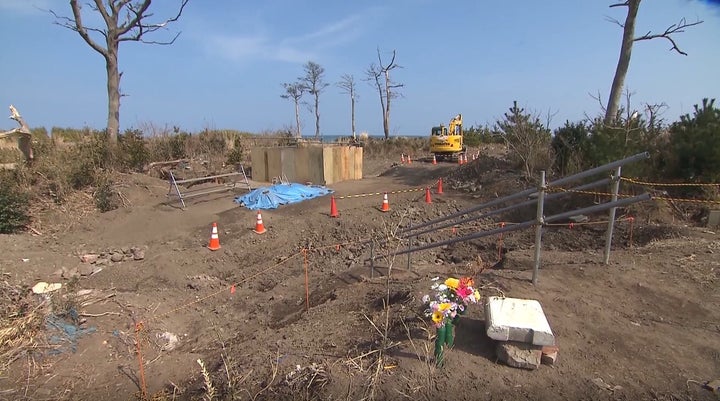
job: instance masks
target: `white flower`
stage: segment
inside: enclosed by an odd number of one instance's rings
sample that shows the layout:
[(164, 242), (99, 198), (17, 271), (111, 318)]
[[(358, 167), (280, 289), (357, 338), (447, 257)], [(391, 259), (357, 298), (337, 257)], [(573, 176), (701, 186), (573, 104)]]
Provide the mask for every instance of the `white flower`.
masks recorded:
[(442, 284), (438, 286), (438, 290), (440, 291), (444, 291), (448, 289), (447, 285), (443, 284)]
[(428, 295), (424, 295), (422, 298), (422, 302), (425, 303), (429, 303), (430, 299), (430, 296)]
[(437, 281), (441, 278), (438, 277), (434, 277), (436, 278), (432, 278), (431, 281)]

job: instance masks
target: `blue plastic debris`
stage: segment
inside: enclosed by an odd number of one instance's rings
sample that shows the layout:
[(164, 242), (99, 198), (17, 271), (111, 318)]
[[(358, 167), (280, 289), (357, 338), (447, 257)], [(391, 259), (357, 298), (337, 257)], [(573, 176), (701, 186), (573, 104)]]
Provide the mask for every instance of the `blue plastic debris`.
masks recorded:
[(265, 209), (274, 209), (281, 205), (290, 204), (326, 195), (332, 193), (333, 191), (323, 186), (310, 186), (294, 183), (288, 184), (278, 184), (267, 187), (262, 187), (252, 191), (245, 195), (237, 197), (233, 200), (251, 210)]
[(85, 328), (80, 328), (77, 324), (78, 313), (74, 309), (68, 312), (69, 319), (56, 315), (50, 315), (46, 320), (46, 326), (49, 334), (48, 341), (51, 345), (58, 346), (48, 352), (52, 355), (56, 355), (67, 351), (76, 352), (78, 340), (82, 335), (94, 333), (97, 329), (93, 326)]

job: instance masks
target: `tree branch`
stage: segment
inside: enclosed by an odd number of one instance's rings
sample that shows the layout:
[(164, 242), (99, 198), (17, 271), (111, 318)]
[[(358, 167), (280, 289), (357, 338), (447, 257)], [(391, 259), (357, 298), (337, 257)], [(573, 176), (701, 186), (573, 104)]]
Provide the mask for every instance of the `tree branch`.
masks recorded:
[(614, 7), (618, 7), (629, 6), (629, 1), (626, 1), (624, 2), (612, 4), (609, 6), (610, 8)]
[(672, 45), (669, 51), (673, 51), (673, 50), (682, 55), (687, 55), (687, 53), (683, 51), (678, 47), (676, 41), (670, 36), (676, 33), (680, 33), (685, 32), (685, 28), (698, 25), (704, 22), (700, 20), (692, 23), (688, 23), (684, 17), (676, 24), (672, 24), (662, 33), (654, 34), (649, 30), (645, 35), (638, 37), (634, 38), (633, 41), (651, 40), (657, 38), (664, 38), (668, 40)]
[[(104, 57), (108, 57), (108, 53), (107, 50), (98, 44), (89, 36), (87, 28), (83, 24), (81, 12), (81, 5), (75, 0), (71, 0), (70, 4), (73, 12), (74, 20), (68, 17), (60, 16), (52, 10), (48, 10), (59, 22), (55, 20), (55, 24), (77, 32), (90, 47), (99, 53)], [(106, 31), (90, 28), (91, 31), (100, 32), (103, 36), (107, 37)]]

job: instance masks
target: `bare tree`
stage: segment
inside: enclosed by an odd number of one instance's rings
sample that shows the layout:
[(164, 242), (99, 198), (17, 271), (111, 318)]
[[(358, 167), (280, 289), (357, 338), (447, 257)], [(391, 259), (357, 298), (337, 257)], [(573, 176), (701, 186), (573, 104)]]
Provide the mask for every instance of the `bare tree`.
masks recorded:
[[(178, 20), (189, 0), (179, 0), (180, 4), (177, 13), (172, 17), (159, 22), (150, 22), (154, 15), (148, 11), (152, 0), (94, 0), (84, 3), (95, 13), (99, 13), (104, 23), (104, 27), (88, 27), (84, 25), (82, 7), (78, 0), (70, 0), (71, 9), (73, 14), (72, 18), (58, 15), (55, 11), (49, 10), (56, 18), (55, 23), (78, 33), (88, 45), (105, 59), (107, 76), (108, 110), (107, 133), (109, 139), (112, 143), (116, 142), (119, 129), (120, 87), (121, 74), (118, 67), (118, 60), (119, 46), (121, 42), (132, 41), (150, 44), (170, 45), (178, 38), (179, 32), (169, 41), (147, 41), (144, 37), (161, 29), (165, 29), (168, 24)], [(106, 46), (101, 45), (102, 41)]]
[(366, 72), (366, 80), (378, 90), (383, 116), (383, 127), (385, 139), (389, 138), (389, 123), (391, 106), (391, 99), (398, 97), (399, 95), (398, 89), (405, 85), (400, 83), (395, 83), (391, 80), (390, 73), (394, 69), (402, 67), (395, 63), (396, 51), (393, 50), (390, 62), (386, 65), (382, 61), (380, 49), (377, 48), (378, 64), (371, 63)]
[(304, 65), (305, 75), (298, 80), (304, 85), (304, 89), (310, 94), (314, 96), (315, 129), (315, 139), (319, 138), (320, 134), (320, 124), (319, 101), (319, 95), (329, 84), (324, 82), (324, 75), (325, 71), (323, 67), (316, 63), (311, 61), (309, 61)]
[(287, 99), (292, 99), (294, 103), (295, 110), (296, 128), (296, 137), (301, 138), (300, 114), (300, 101), (305, 90), (304, 84), (300, 82), (293, 83), (283, 83), (283, 87), (285, 88), (285, 93), (281, 95), (282, 98)]
[(605, 113), (604, 125), (612, 125), (615, 121), (620, 103), (625, 79), (628, 71), (634, 42), (659, 38), (664, 38), (672, 44), (670, 50), (683, 55), (688, 55), (680, 49), (671, 35), (684, 32), (685, 28), (701, 24), (703, 21), (688, 23), (685, 18), (681, 18), (678, 23), (670, 25), (663, 33), (654, 34), (650, 31), (640, 37), (635, 37), (635, 23), (641, 0), (627, 0), (619, 3), (611, 4), (610, 7), (627, 7), (627, 15), (624, 23), (612, 18), (608, 18), (609, 21), (614, 23), (623, 28), (623, 36), (619, 59), (617, 65)]
[(357, 97), (356, 92), (356, 87), (354, 77), (353, 75), (345, 74), (341, 76), (341, 80), (335, 85), (342, 89), (342, 93), (348, 94), (350, 98), (351, 102), (351, 123), (352, 135), (354, 141), (356, 138), (355, 115), (355, 102)]
[(26, 161), (30, 162), (34, 159), (34, 155), (32, 147), (32, 133), (28, 125), (14, 106), (10, 105), (9, 107), (10, 111), (10, 119), (15, 120), (20, 126), (8, 131), (0, 132), (0, 139), (6, 138), (17, 137), (18, 147), (25, 157)]

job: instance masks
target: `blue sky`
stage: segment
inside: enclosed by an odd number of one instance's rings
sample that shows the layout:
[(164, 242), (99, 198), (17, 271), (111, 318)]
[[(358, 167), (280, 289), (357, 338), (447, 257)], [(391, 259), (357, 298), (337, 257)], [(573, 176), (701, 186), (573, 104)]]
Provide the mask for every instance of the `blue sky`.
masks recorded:
[[(175, 125), (192, 132), (204, 129), (233, 129), (256, 132), (287, 128), (294, 124), (293, 103), (281, 98), (283, 82), (292, 82), (303, 74), (302, 65), (311, 59), (326, 68), (326, 82), (336, 83), (342, 74), (353, 74), (358, 82), (357, 130), (382, 135), (382, 120), (377, 91), (363, 81), (365, 69), (376, 59), (377, 46), (386, 58), (394, 48), (401, 69), (395, 70), (392, 77), (405, 85), (402, 98), (393, 101), (391, 135), (426, 135), (432, 127), (462, 112), (466, 126), (495, 122), (516, 100), (522, 107), (541, 114), (554, 113), (552, 127), (599, 114), (600, 107), (590, 94), (607, 97), (617, 61), (622, 29), (606, 20), (606, 16), (624, 20), (624, 8), (608, 8), (612, 1), (563, 0), (477, 1), (391, 0), (354, 2), (325, 0), (303, 1), (191, 0), (179, 22), (149, 39), (162, 40), (182, 31), (174, 46), (155, 46), (129, 42), (121, 43), (119, 60), (122, 77), (121, 129), (152, 124), (156, 126)], [(72, 15), (66, 0), (0, 0), (0, 36), (3, 40), (0, 68), (0, 129), (14, 128), (13, 122), (4, 118), (8, 106), (14, 103), (31, 126), (104, 128), (107, 115), (104, 60), (74, 32), (56, 25), (47, 8), (68, 16)], [(700, 19), (706, 21), (675, 38), (688, 57), (669, 52), (669, 42), (661, 39), (636, 43), (626, 84), (634, 92), (633, 105), (640, 109), (643, 103), (668, 103), (665, 118), (672, 122), (706, 97), (720, 97), (720, 4), (716, 1), (682, 0), (645, 0), (640, 6), (636, 34), (661, 31), (684, 16), (690, 21)], [(320, 96), (321, 130), (324, 135), (350, 134), (350, 98), (332, 85)], [(159, 19), (170, 15), (179, 0), (154, 1), (151, 9)], [(314, 117), (309, 109), (302, 109), (303, 135), (314, 134)], [(88, 25), (98, 19), (87, 16)]]

